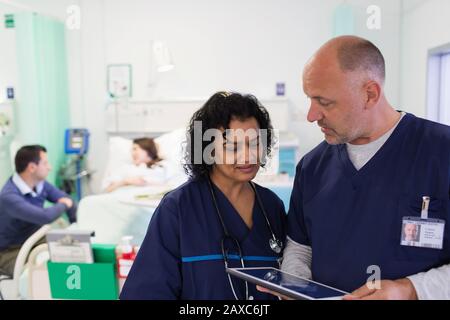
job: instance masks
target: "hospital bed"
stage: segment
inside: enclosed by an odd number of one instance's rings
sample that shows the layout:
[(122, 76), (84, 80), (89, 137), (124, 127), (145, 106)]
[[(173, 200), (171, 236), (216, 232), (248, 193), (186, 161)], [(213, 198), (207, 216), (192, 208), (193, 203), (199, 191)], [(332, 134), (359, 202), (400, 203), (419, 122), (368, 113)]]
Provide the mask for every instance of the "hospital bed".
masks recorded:
[[(158, 154), (164, 161), (166, 172), (166, 181), (158, 185), (143, 187), (122, 187), (111, 193), (88, 196), (80, 201), (78, 208), (78, 228), (83, 229), (95, 230), (95, 235), (91, 241), (97, 243), (118, 244), (123, 236), (129, 235), (133, 236), (133, 244), (139, 246), (143, 240), (149, 223), (154, 211), (164, 194), (185, 182), (187, 178), (182, 166), (182, 144), (185, 140), (185, 129), (181, 128), (162, 135), (154, 140), (158, 150)], [(123, 165), (131, 163), (131, 154), (132, 140), (122, 137), (109, 137), (109, 155), (105, 172), (112, 172)]]
[(145, 236), (146, 230), (154, 211), (160, 199), (156, 199), (150, 204), (140, 204), (132, 202), (135, 196), (146, 193), (151, 194), (152, 191), (144, 188), (136, 187), (127, 187), (122, 190), (120, 189), (112, 193), (89, 196), (82, 199), (79, 205), (78, 212), (78, 228), (96, 231), (95, 235), (92, 239), (93, 242), (98, 243), (115, 244), (119, 243), (121, 238), (126, 235), (132, 235), (134, 244), (139, 245)]

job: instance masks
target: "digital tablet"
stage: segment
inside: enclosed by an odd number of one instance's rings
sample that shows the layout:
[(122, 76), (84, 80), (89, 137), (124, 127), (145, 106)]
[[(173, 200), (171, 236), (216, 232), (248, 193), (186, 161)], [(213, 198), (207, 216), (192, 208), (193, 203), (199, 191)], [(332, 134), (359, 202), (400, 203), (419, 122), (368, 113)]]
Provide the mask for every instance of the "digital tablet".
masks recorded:
[(340, 300), (347, 292), (321, 284), (317, 282), (303, 278), (287, 273), (275, 268), (229, 268), (225, 271), (232, 275), (270, 290), (277, 292), (294, 299), (309, 300), (315, 300), (319, 299), (326, 300)]

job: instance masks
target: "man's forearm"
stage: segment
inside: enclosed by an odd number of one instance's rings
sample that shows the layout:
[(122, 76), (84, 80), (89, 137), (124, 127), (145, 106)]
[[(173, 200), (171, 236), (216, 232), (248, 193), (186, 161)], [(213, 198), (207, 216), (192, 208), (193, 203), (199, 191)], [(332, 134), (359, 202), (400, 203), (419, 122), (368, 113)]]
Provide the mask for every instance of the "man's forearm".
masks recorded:
[(284, 271), (304, 278), (311, 279), (312, 277), (311, 269), (312, 251), (311, 247), (299, 244), (294, 241), (288, 237), (287, 240), (286, 248), (284, 249), (283, 260), (281, 268)]
[[(432, 269), (428, 271), (407, 277), (412, 283), (420, 300), (450, 300), (450, 264), (438, 268)], [(306, 278), (312, 279), (311, 268), (312, 251), (311, 247), (298, 244), (288, 237), (286, 247), (284, 251), (281, 269), (286, 272)]]
[(443, 266), (439, 268), (432, 269), (427, 272), (420, 273), (407, 278), (413, 283), (419, 300), (450, 300), (450, 264)]
[(67, 211), (67, 215), (70, 223), (74, 223), (77, 222), (77, 206), (75, 202), (74, 202), (72, 207)]

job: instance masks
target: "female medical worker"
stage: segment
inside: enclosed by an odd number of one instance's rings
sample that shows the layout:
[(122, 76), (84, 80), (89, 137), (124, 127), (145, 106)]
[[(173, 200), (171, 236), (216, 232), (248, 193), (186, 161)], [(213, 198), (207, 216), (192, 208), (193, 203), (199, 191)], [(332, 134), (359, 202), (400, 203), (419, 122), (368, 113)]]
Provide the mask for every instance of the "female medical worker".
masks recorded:
[(257, 291), (254, 285), (228, 275), (225, 271), (226, 267), (278, 267), (285, 239), (285, 210), (282, 202), (273, 192), (251, 182), (270, 153), (273, 139), (271, 122), (267, 112), (253, 96), (245, 96), (235, 93), (216, 93), (194, 114), (188, 129), (185, 159), (185, 169), (192, 179), (166, 195), (154, 213), (145, 238), (120, 295), (120, 299), (223, 299), (275, 299), (270, 295)]

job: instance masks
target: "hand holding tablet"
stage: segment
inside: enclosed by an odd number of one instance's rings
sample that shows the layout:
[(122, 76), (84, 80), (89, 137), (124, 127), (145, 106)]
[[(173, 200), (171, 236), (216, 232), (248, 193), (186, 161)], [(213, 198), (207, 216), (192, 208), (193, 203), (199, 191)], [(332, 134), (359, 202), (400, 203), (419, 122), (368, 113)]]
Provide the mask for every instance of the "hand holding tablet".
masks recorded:
[(290, 298), (304, 300), (315, 300), (319, 299), (324, 300), (339, 300), (348, 293), (304, 278), (303, 278), (290, 274), (274, 268), (229, 268), (225, 271), (232, 275), (270, 290), (281, 294)]

